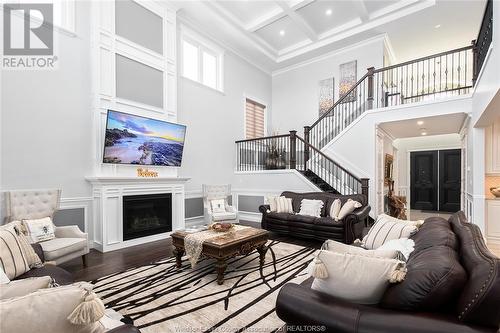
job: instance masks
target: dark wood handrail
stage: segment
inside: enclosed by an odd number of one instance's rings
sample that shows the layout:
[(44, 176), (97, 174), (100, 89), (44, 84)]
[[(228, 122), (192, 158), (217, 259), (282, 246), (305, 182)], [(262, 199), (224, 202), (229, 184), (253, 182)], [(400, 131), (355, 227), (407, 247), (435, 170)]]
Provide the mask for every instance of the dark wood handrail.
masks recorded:
[(291, 135), (289, 134), (280, 134), (282, 135), (278, 135), (262, 137), (257, 138), (247, 139), (235, 141), (235, 143), (249, 142), (254, 141), (259, 141), (268, 139), (272, 139), (288, 137)]
[(354, 175), (350, 172), (341, 166), (340, 165), (325, 154), (315, 147), (307, 142), (302, 138), (298, 135), (296, 135), (296, 138), (304, 143), (304, 145), (305, 145), (313, 150), (325, 159), (332, 163), (337, 167), (359, 182), (361, 182), (361, 179)]
[(374, 73), (377, 73), (393, 69), (395, 68), (404, 66), (423, 61), (455, 53), (463, 51), (470, 49), (473, 49), (474, 45), (470, 45), (468, 46), (459, 48), (452, 50), (447, 51), (438, 53), (432, 55), (419, 58), (393, 65), (374, 70)]

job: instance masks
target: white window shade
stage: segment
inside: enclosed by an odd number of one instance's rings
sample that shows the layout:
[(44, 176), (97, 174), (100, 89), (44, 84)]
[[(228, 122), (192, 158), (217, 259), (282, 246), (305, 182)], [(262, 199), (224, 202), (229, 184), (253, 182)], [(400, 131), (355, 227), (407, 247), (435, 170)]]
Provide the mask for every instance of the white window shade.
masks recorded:
[(251, 139), (265, 136), (265, 112), (266, 106), (249, 99), (246, 99), (245, 118), (245, 129), (246, 139)]
[(203, 82), (202, 83), (206, 85), (215, 89), (217, 89), (217, 58), (213, 55), (206, 52), (203, 52), (203, 61), (202, 68), (203, 70), (202, 74), (203, 78)]
[(199, 61), (198, 56), (198, 48), (192, 44), (184, 40), (182, 45), (183, 49), (183, 76), (192, 80), (198, 81)]

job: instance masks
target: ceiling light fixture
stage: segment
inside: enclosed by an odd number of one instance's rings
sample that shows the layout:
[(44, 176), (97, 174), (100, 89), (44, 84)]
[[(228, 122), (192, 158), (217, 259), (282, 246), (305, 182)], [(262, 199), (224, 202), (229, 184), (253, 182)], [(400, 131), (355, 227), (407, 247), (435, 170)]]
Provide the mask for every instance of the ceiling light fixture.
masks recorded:
[(280, 30), (279, 32), (280, 36), (284, 36), (285, 35), (285, 31), (284, 30)]
[(424, 128), (422, 128), (420, 129), (421, 133), (422, 136), (426, 136), (428, 134), (426, 129)]
[(417, 125), (421, 126), (422, 125), (424, 124), (424, 121), (420, 121), (422, 120), (418, 121), (417, 120)]
[(327, 9), (325, 12), (326, 15), (328, 16), (332, 15), (332, 9)]
[(438, 25), (435, 25), (436, 30), (437, 29), (441, 27), (441, 24), (436, 24)]

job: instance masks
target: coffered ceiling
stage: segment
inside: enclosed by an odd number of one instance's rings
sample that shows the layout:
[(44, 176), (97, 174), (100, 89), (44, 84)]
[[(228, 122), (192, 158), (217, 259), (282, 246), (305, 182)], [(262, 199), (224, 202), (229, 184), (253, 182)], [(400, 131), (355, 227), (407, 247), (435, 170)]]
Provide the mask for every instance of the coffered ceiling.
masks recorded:
[[(418, 33), (418, 26), (404, 26), (404, 19), (421, 13), (426, 13), (423, 19), (422, 31), (427, 31), (428, 26), (442, 25), (446, 26), (462, 24), (475, 33), (478, 29), (471, 29), (470, 20), (479, 26), (478, 17), (482, 16), (485, 0), (459, 1), (437, 0), (298, 0), (277, 1), (263, 0), (259, 1), (245, 0), (235, 1), (221, 0), (211, 1), (178, 1), (181, 19), (190, 22), (206, 31), (218, 30), (217, 39), (225, 40), (230, 46), (241, 51), (254, 61), (258, 61), (264, 68), (273, 70), (289, 65), (328, 50), (332, 50), (381, 34), (391, 34), (383, 28), (397, 21), (400, 28), (393, 29), (398, 36), (398, 30), (408, 31), (412, 34)], [(470, 19), (462, 22), (453, 22), (453, 15), (449, 15), (455, 8), (462, 13), (466, 13)], [(433, 11), (440, 11), (444, 16), (431, 22), (425, 19)]]

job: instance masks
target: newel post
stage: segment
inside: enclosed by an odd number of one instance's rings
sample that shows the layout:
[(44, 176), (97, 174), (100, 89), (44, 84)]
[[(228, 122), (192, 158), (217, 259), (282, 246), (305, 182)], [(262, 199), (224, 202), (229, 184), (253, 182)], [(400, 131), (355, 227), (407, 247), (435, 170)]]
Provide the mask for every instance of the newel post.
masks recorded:
[(304, 170), (306, 170), (306, 166), (309, 159), (309, 148), (308, 144), (310, 143), (310, 133), (311, 127), (309, 126), (304, 126), (304, 140), (306, 144), (304, 144)]
[(368, 203), (369, 195), (369, 178), (361, 178), (361, 190), (362, 194), (366, 196)]
[(297, 131), (293, 130), (291, 131), (290, 132), (290, 153), (289, 157), (290, 169), (296, 169), (296, 135)]
[(374, 93), (374, 74), (375, 68), (373, 67), (371, 67), (367, 69), (368, 71), (368, 77), (367, 75), (368, 82), (367, 101), (367, 108), (369, 109), (373, 109)]
[(473, 46), (472, 50), (473, 56), (473, 70), (472, 81), (474, 87), (475, 85), (478, 74), (478, 49), (477, 45), (476, 40), (472, 40), (471, 43)]

